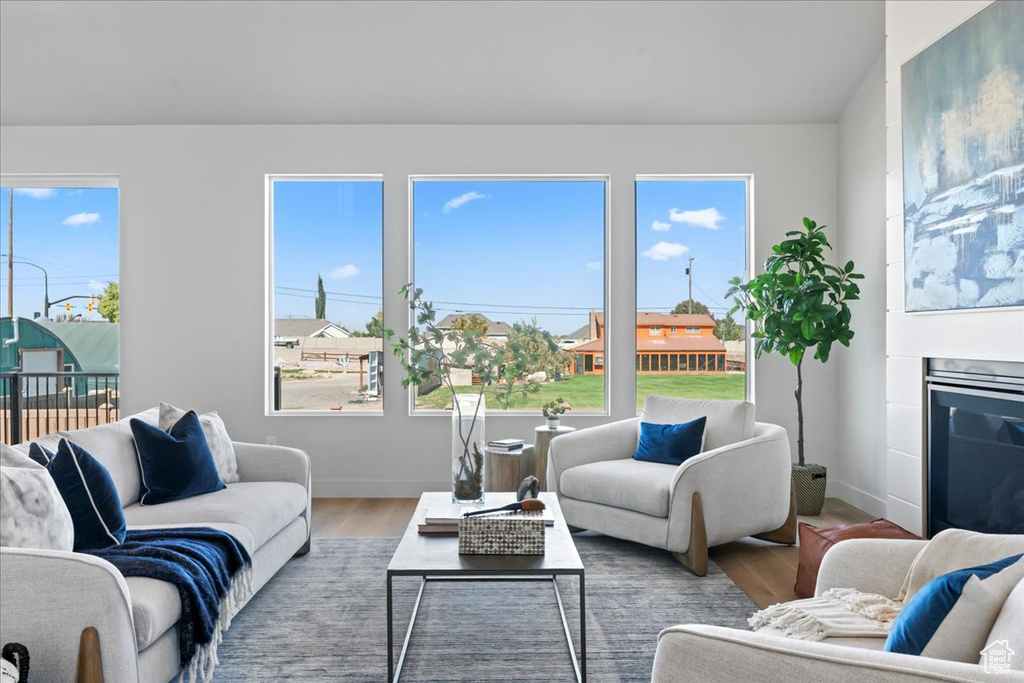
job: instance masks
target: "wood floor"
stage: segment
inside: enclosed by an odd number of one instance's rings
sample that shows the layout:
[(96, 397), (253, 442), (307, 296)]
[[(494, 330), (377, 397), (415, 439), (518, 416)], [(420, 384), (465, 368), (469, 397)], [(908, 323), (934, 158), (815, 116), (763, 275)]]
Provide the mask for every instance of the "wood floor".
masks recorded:
[[(796, 598), (793, 588), (798, 560), (798, 551), (796, 547), (783, 546), (748, 538), (712, 548), (709, 555), (743, 591), (760, 607)], [(402, 536), (417, 504), (417, 499), (393, 498), (368, 498), (334, 499), (318, 498), (313, 500), (312, 534), (314, 538), (345, 537), (373, 537)], [(817, 525), (846, 524), (872, 520), (872, 516), (838, 499), (828, 498), (820, 516), (800, 517), (801, 521)]]

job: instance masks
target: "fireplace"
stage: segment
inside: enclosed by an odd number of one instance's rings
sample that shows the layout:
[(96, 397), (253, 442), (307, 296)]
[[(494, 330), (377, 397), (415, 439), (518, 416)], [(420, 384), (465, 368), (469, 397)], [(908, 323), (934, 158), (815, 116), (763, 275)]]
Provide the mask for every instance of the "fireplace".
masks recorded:
[(928, 444), (926, 461), (927, 533), (929, 538), (946, 528), (958, 528), (990, 533), (1024, 533), (1024, 362), (929, 359), (926, 374), (928, 410), (927, 417)]

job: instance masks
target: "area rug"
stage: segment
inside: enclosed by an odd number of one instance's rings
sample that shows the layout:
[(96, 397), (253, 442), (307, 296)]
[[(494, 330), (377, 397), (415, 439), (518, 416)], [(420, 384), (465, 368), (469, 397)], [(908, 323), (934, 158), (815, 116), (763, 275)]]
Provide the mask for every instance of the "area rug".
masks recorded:
[[(213, 678), (216, 683), (277, 683), (281, 681), (379, 683), (387, 680), (386, 601), (385, 569), (398, 543), (398, 538), (316, 539), (310, 554), (290, 561), (235, 618), (219, 650), (220, 663)], [(659, 630), (679, 623), (701, 623), (743, 628), (756, 605), (711, 561), (706, 578), (693, 576), (667, 552), (601, 536), (585, 534), (574, 537), (586, 570), (587, 644), (588, 679), (593, 683), (649, 682)], [(555, 682), (575, 680), (551, 583), (437, 583), (427, 583), (401, 680), (411, 683), (493, 683), (509, 681)], [(401, 646), (419, 584), (418, 578), (400, 578), (395, 581), (395, 624), (396, 658)], [(578, 583), (566, 576), (558, 581), (575, 647), (579, 648)]]

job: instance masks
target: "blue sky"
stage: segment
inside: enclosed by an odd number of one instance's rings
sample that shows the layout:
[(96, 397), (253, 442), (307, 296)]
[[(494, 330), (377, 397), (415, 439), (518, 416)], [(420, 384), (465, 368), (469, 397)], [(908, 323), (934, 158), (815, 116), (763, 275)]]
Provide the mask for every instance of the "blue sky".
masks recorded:
[(605, 182), (601, 181), (429, 181), (414, 182), (415, 284), (435, 303), (440, 316), (458, 312), (481, 312), (493, 319), (511, 323), (536, 317), (540, 325), (554, 334), (569, 334), (587, 323), (589, 310), (604, 307)]
[[(114, 188), (48, 189), (14, 189), (14, 314), (29, 318), (36, 312), (42, 313), (44, 297), (43, 273), (29, 265), (18, 264), (19, 260), (33, 263), (46, 270), (49, 278), (49, 299), (53, 301), (69, 296), (99, 294), (109, 282), (119, 281), (119, 233), (118, 190)], [(0, 233), (0, 253), (4, 254), (0, 282), (0, 314), (7, 316), (8, 273), (7, 269), (9, 188), (0, 188), (0, 215), (3, 224)], [(86, 319), (101, 319), (97, 313), (86, 311), (87, 300), (74, 298), (72, 314), (80, 314)], [(50, 308), (50, 317), (67, 313), (63, 303)]]
[(275, 317), (313, 318), (318, 274), (322, 276), (327, 297), (326, 318), (354, 330), (363, 330), (366, 324), (381, 308), (382, 269), (383, 181), (275, 181), (274, 186), (274, 255)]
[(659, 180), (637, 182), (636, 194), (637, 264), (637, 310), (669, 312), (675, 304), (687, 298), (686, 266), (689, 257), (693, 257), (693, 298), (706, 304), (716, 317), (724, 316), (731, 304), (724, 296), (730, 277), (745, 275), (746, 183), (740, 180)]
[[(587, 323), (589, 311), (604, 305), (605, 182), (601, 181), (479, 181), (415, 180), (413, 198), (415, 283), (436, 306), (440, 317), (450, 313), (477, 312), (510, 323), (535, 317), (540, 325), (555, 334), (570, 334)], [(312, 317), (317, 273), (322, 274), (328, 296), (327, 318), (360, 331), (380, 307), (382, 272), (382, 183), (377, 181), (277, 181), (274, 186), (275, 305), (277, 317)], [(744, 181), (643, 181), (637, 184), (638, 305), (641, 310), (667, 311), (686, 297), (686, 257), (694, 256), (694, 297), (708, 304), (716, 314), (723, 314), (728, 304), (723, 295), (730, 277), (745, 274), (746, 187)]]

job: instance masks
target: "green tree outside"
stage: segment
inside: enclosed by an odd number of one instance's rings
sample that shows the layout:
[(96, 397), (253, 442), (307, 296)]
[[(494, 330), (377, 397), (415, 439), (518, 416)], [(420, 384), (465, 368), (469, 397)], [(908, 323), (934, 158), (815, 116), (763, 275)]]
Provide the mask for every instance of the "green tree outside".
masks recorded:
[(317, 296), (315, 302), (315, 318), (319, 320), (326, 320), (326, 295), (323, 284), (322, 277), (318, 274), (317, 283)]
[[(691, 312), (689, 306), (691, 300), (687, 299), (678, 303), (672, 311), (673, 314), (687, 314)], [(694, 314), (706, 314), (710, 315), (710, 311), (706, 305), (696, 300), (692, 300), (692, 312)]]
[(110, 322), (119, 322), (119, 286), (117, 282), (109, 283), (100, 297), (97, 309), (99, 314), (105, 319)]

